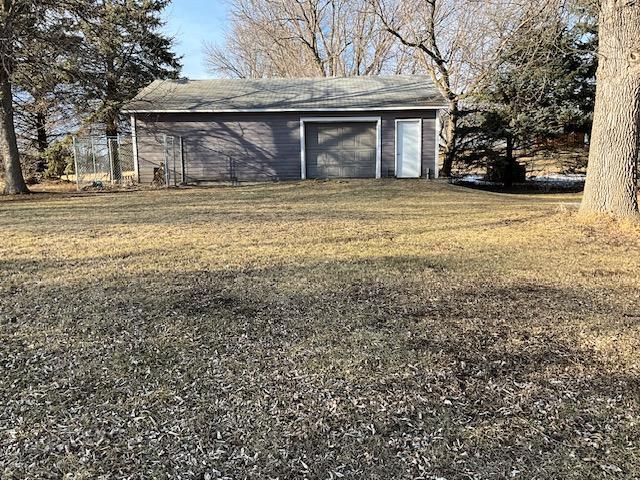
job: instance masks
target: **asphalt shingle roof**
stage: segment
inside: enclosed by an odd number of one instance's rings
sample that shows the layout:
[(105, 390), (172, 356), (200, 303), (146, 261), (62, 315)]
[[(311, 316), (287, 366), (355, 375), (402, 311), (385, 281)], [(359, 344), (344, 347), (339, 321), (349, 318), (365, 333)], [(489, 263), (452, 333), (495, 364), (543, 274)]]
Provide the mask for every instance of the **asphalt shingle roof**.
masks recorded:
[(445, 102), (429, 76), (379, 76), (335, 78), (268, 79), (167, 80), (154, 82), (140, 92), (126, 107), (127, 112), (222, 112), (294, 111), (396, 109), (445, 106)]

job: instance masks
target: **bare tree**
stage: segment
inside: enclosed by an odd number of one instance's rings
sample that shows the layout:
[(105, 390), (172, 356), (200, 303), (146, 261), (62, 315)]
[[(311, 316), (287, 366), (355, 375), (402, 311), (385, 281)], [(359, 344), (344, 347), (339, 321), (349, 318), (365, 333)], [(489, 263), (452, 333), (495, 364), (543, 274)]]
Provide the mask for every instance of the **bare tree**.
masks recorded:
[(636, 0), (601, 0), (599, 15), (599, 64), (597, 74), (596, 101), (593, 124), (587, 178), (581, 211), (587, 213), (606, 213), (621, 217), (636, 217), (638, 212), (637, 185), (637, 163), (640, 149), (640, 3)]
[(221, 46), (208, 45), (208, 63), (211, 71), (224, 75), (244, 78), (275, 77), (337, 76), (371, 75), (386, 72), (395, 73), (412, 69), (413, 56), (406, 53), (406, 49), (398, 48), (398, 42), (386, 32), (368, 0), (233, 0), (231, 11), (231, 27), (225, 44)]
[(428, 72), (447, 101), (449, 106), (444, 131), (445, 144), (444, 149), (445, 157), (442, 172), (443, 176), (450, 176), (453, 163), (458, 151), (458, 132), (461, 115), (461, 102), (479, 90), (487, 78), (497, 70), (502, 57), (502, 53), (508, 42), (515, 34), (534, 27), (539, 16), (559, 15), (559, 0), (395, 0), (370, 0), (385, 29), (405, 46), (414, 49), (424, 71)]

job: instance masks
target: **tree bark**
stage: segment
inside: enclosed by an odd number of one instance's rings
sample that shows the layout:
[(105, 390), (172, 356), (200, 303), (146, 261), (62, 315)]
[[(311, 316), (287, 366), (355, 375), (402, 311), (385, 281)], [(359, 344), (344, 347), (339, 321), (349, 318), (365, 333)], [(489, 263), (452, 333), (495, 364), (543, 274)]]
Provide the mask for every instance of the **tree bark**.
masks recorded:
[(47, 166), (46, 162), (45, 153), (49, 146), (47, 133), (46, 126), (46, 120), (47, 118), (45, 113), (41, 111), (37, 111), (35, 119), (37, 138), (37, 147), (39, 155), (39, 158), (37, 166), (37, 171), (41, 172), (45, 171)]
[(3, 160), (4, 164), (5, 176), (4, 194), (23, 194), (30, 193), (23, 176), (15, 131), (11, 83), (4, 68), (0, 64), (0, 156)]
[(122, 177), (122, 171), (120, 163), (120, 157), (119, 146), (117, 141), (118, 133), (118, 117), (119, 113), (112, 105), (112, 99), (117, 98), (117, 92), (118, 88), (115, 71), (114, 61), (111, 58), (108, 63), (107, 72), (107, 81), (106, 96), (108, 107), (104, 113), (105, 117), (106, 135), (109, 148), (109, 152), (111, 165), (111, 169), (113, 176), (111, 180), (117, 182), (121, 181)]
[(599, 65), (597, 73), (596, 100), (587, 177), (581, 208), (581, 213), (605, 213), (618, 217), (633, 217), (638, 215), (638, 205), (636, 179), (637, 175), (637, 163), (640, 146), (640, 2), (636, 0), (602, 0), (599, 23)]
[(503, 180), (504, 185), (506, 188), (510, 188), (513, 186), (516, 167), (515, 163), (514, 152), (514, 141), (513, 136), (508, 134), (506, 137), (506, 164), (504, 165)]
[(119, 145), (117, 140), (118, 136), (118, 132), (117, 117), (111, 111), (106, 119), (106, 134), (111, 165), (111, 170), (113, 174), (112, 181), (119, 182), (122, 180), (122, 169), (120, 159)]
[(36, 124), (37, 138), (37, 148), (39, 153), (42, 154), (47, 150), (49, 146), (47, 133), (46, 126), (46, 117), (45, 113), (41, 112), (37, 112), (35, 120)]
[(441, 172), (441, 176), (446, 177), (451, 177), (453, 165), (456, 159), (457, 151), (458, 126), (460, 115), (458, 100), (454, 99), (449, 101), (449, 110), (446, 121), (444, 156), (443, 166)]

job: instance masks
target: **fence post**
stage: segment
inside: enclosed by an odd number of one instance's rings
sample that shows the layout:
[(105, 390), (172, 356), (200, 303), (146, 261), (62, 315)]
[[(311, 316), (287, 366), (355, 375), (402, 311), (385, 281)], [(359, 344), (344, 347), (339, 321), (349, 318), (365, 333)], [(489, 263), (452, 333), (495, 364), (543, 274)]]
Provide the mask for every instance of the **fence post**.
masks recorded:
[(107, 148), (109, 160), (110, 174), (110, 180), (113, 185), (115, 182), (114, 159), (113, 154), (112, 143), (112, 139), (107, 136), (106, 138), (107, 144)]
[(116, 137), (117, 152), (118, 158), (117, 171), (115, 172), (117, 176), (118, 181), (122, 184), (123, 177), (122, 160), (122, 148), (121, 135), (118, 133)]
[(184, 186), (186, 183), (185, 162), (184, 153), (183, 137), (181, 136), (180, 135), (179, 140), (180, 155), (181, 169), (181, 182)]
[(167, 135), (163, 134), (164, 156), (164, 160), (165, 180), (165, 184), (166, 188), (170, 188), (169, 187), (170, 176), (169, 173), (168, 150), (167, 145)]
[(78, 166), (78, 154), (76, 142), (76, 137), (75, 134), (72, 138), (74, 155), (74, 159), (75, 173), (76, 179), (77, 189), (80, 190), (80, 182)]
[(96, 180), (97, 172), (96, 158), (95, 153), (95, 148), (93, 136), (91, 136), (91, 148), (93, 164), (93, 182), (97, 181)]
[(137, 184), (140, 183), (139, 165), (138, 152), (137, 129), (136, 119), (135, 115), (131, 115), (132, 140), (132, 154), (134, 166), (135, 183)]
[(175, 136), (172, 136), (172, 146), (171, 150), (173, 167), (173, 186), (177, 186), (177, 181), (176, 160), (176, 153)]

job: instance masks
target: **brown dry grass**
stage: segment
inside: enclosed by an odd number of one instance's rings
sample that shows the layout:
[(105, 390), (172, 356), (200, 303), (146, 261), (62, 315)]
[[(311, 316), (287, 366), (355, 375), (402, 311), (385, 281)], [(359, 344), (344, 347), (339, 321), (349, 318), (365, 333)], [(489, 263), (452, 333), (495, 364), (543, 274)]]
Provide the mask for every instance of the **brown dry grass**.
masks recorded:
[(638, 226), (575, 219), (576, 195), (517, 196), (487, 193), (427, 182), (365, 181), (292, 184), (92, 195), (56, 194), (0, 201), (0, 399), (0, 477), (5, 478), (292, 478), (450, 478), (637, 478), (640, 467), (639, 321), (640, 233)]

